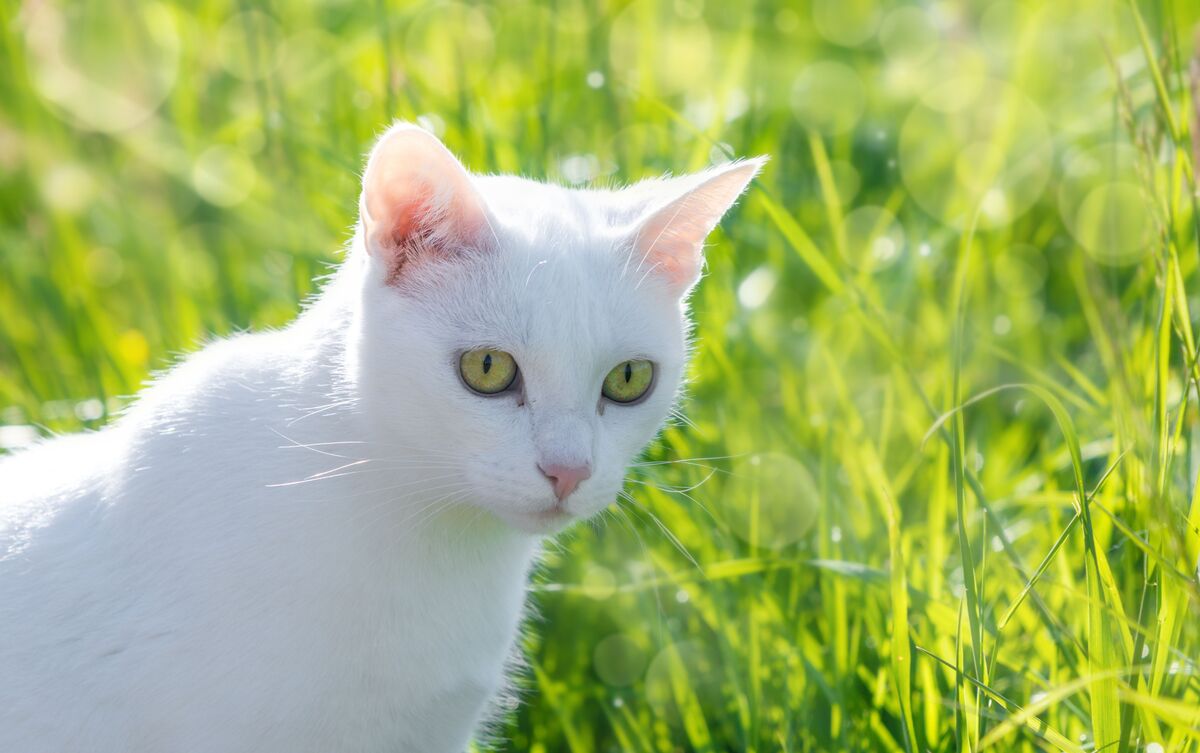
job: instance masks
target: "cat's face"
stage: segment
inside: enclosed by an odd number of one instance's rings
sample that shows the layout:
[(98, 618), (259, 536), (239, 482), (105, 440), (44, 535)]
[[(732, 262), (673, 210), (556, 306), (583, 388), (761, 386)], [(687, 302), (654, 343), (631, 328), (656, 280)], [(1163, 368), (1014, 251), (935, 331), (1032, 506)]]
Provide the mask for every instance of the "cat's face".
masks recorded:
[(689, 178), (645, 184), (620, 192), (572, 191), (512, 177), (471, 177), (430, 134), (400, 125), (381, 138), (365, 173), (360, 239), (369, 254), (363, 292), (360, 391), (365, 410), (408, 456), (419, 455), (426, 494), (483, 509), (522, 531), (545, 533), (602, 510), (616, 499), (629, 465), (665, 422), (679, 391), (687, 353), (686, 293), (700, 273), (702, 241), (762, 164), (740, 163)]

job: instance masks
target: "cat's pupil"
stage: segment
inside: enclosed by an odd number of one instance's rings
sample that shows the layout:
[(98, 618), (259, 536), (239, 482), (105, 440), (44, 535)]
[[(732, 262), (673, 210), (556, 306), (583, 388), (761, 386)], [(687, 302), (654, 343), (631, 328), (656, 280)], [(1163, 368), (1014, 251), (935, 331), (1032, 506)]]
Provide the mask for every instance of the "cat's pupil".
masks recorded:
[(631, 381), (632, 373), (632, 366), (631, 362), (626, 362), (624, 372), (624, 377), (626, 382), (628, 383)]
[(492, 366), (492, 357), (490, 353), (484, 356), (482, 365), (483, 371), (485, 375), (489, 373)]

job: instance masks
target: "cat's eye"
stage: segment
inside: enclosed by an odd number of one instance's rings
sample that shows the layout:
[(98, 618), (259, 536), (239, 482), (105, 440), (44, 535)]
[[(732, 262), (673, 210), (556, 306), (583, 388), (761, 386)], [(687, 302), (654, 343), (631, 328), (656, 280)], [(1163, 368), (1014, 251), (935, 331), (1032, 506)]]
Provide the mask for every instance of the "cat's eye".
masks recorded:
[(507, 391), (517, 379), (518, 368), (514, 358), (506, 352), (492, 349), (477, 349), (464, 352), (461, 357), (459, 367), (462, 379), (469, 388), (478, 393), (486, 395), (495, 395)]
[(627, 404), (635, 402), (647, 394), (653, 382), (654, 368), (650, 360), (634, 359), (622, 362), (612, 369), (605, 378), (602, 389), (603, 396), (613, 402)]

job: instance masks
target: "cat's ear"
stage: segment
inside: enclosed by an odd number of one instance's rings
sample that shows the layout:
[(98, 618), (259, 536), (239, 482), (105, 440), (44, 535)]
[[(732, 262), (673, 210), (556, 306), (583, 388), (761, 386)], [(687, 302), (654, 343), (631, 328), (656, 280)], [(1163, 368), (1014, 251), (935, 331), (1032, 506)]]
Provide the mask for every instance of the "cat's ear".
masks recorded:
[(769, 159), (761, 156), (751, 159), (734, 161), (696, 174), (670, 180), (655, 188), (659, 199), (638, 226), (632, 250), (641, 267), (665, 280), (672, 291), (682, 297), (698, 279), (703, 266), (703, 246), (707, 237)]
[(462, 249), (486, 245), (492, 238), (488, 210), (465, 168), (435, 136), (415, 125), (401, 123), (393, 126), (379, 139), (371, 153), (364, 174), (359, 208), (367, 251), (388, 266), (389, 276), (394, 276), (413, 255), (420, 253), (452, 254)]

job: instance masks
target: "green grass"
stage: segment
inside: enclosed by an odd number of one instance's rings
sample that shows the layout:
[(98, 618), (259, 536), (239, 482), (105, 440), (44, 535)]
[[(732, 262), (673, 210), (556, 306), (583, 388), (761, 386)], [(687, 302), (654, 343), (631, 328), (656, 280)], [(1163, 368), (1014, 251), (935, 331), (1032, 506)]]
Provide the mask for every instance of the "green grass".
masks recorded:
[(712, 240), (708, 274), (693, 298), (699, 338), (686, 410), (631, 475), (626, 501), (551, 547), (534, 586), (537, 609), (525, 703), (497, 729), (508, 751), (1200, 751), (1200, 534), (1197, 316), (1200, 266), (1191, 141), (1197, 124), (1188, 71), (1199, 8), (1183, 0), (902, 4), (865, 0), (735, 3), (557, 0), (526, 4), (269, 3), (258, 16), (249, 3), (0, 3), (0, 427), (0, 442), (102, 425), (152, 372), (215, 334), (285, 324), (337, 255), (355, 215), (361, 155), (390, 119), (424, 117), (472, 169), (605, 184), (698, 168), (725, 155), (771, 154), (769, 168)]

